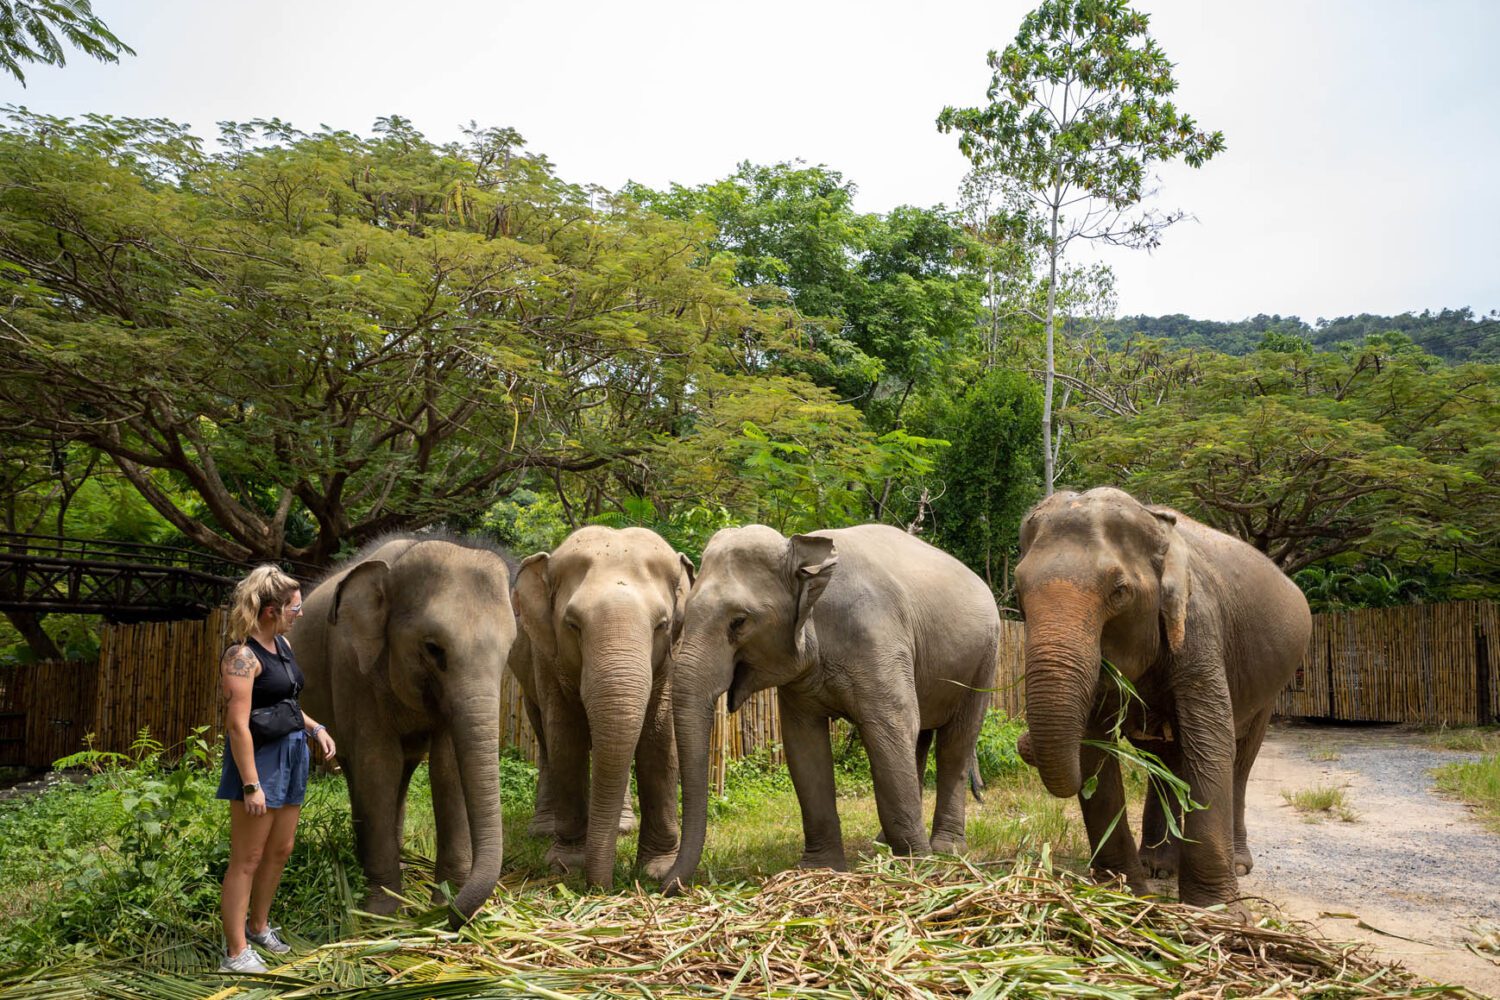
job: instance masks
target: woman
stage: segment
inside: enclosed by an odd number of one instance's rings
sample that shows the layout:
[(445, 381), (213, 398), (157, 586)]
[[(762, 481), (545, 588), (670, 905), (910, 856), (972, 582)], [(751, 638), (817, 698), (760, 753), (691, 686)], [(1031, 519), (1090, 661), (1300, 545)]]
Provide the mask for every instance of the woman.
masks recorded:
[(227, 701), (226, 749), (218, 798), (231, 800), (231, 854), (223, 883), (221, 911), (227, 950), (219, 971), (247, 973), (268, 971), (250, 943), (277, 955), (291, 950), (268, 921), (271, 901), (292, 848), (309, 770), (308, 739), (315, 741), (324, 760), (332, 760), (336, 744), (325, 727), (302, 712), (297, 697), (304, 679), (285, 636), (301, 613), (302, 598), (299, 584), (275, 565), (259, 565), (235, 588), (229, 634), (243, 638), (226, 651), (221, 661), (221, 685)]

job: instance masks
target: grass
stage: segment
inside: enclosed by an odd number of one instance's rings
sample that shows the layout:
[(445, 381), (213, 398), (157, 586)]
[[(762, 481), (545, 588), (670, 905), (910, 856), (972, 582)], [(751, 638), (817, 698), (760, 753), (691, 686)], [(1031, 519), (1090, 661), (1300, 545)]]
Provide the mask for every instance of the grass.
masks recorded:
[(1477, 761), (1455, 762), (1436, 769), (1434, 773), (1438, 787), (1472, 805), (1487, 826), (1500, 833), (1500, 753), (1491, 753)]
[(1450, 727), (1442, 726), (1429, 732), (1429, 744), (1436, 749), (1469, 752), (1490, 753), (1500, 752), (1500, 726)]
[(1315, 761), (1324, 762), (1335, 762), (1341, 760), (1341, 751), (1336, 747), (1320, 747), (1310, 752), (1310, 758)]
[(1359, 816), (1351, 807), (1344, 789), (1337, 786), (1318, 786), (1311, 788), (1281, 791), (1283, 799), (1304, 816), (1307, 822), (1316, 822), (1334, 815), (1344, 822), (1355, 822)]

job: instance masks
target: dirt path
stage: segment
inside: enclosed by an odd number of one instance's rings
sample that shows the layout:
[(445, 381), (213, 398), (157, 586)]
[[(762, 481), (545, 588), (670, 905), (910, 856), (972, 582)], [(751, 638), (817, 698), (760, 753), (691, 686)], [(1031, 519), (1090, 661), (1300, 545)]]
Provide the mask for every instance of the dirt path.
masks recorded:
[[(1390, 727), (1352, 729), (1293, 725), (1274, 728), (1265, 743), (1247, 788), (1247, 827), (1256, 870), (1240, 882), (1242, 891), (1276, 903), (1286, 915), (1316, 923), (1332, 939), (1366, 941), (1384, 955), (1431, 979), (1459, 983), (1500, 998), (1500, 965), (1465, 948), (1476, 932), (1500, 928), (1500, 837), (1477, 822), (1466, 807), (1435, 792), (1431, 768), (1478, 756), (1431, 749), (1422, 734)], [(1333, 818), (1310, 824), (1282, 799), (1282, 791), (1340, 786), (1357, 817), (1352, 823)]]

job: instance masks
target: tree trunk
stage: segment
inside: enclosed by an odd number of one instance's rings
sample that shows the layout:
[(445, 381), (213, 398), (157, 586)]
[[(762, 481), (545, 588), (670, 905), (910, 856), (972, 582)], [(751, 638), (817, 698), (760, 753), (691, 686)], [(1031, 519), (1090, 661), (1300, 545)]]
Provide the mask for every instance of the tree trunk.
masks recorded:
[(33, 654), (39, 660), (60, 660), (64, 658), (61, 650), (41, 626), (40, 620), (42, 615), (30, 612), (8, 611), (5, 615), (25, 641)]

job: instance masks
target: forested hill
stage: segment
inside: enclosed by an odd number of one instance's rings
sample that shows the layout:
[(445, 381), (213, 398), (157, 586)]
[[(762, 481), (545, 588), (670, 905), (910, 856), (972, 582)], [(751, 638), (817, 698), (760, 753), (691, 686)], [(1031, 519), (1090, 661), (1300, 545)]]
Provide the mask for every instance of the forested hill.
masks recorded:
[(1402, 332), (1429, 353), (1452, 362), (1479, 361), (1500, 362), (1500, 310), (1478, 317), (1470, 307), (1388, 316), (1363, 314), (1307, 323), (1297, 316), (1261, 315), (1235, 322), (1200, 320), (1181, 315), (1120, 317), (1106, 325), (1104, 333), (1111, 346), (1119, 346), (1134, 335), (1165, 338), (1180, 346), (1199, 346), (1234, 355), (1245, 354), (1257, 349), (1267, 331), (1303, 337), (1318, 349), (1330, 349), (1339, 343), (1360, 342), (1371, 334)]

